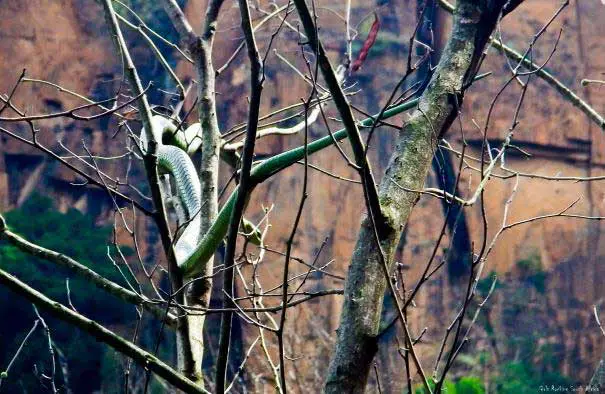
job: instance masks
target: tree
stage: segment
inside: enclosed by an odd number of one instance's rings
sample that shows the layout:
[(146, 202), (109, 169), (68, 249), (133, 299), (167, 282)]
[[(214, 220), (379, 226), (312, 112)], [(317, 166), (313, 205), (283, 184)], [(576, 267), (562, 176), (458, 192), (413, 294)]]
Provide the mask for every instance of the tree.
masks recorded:
[[(495, 38), (499, 23), (521, 5), (522, 0), (457, 0), (455, 8), (445, 1), (418, 1), (417, 20), (406, 48), (406, 66), (380, 111), (360, 121), (355, 116), (352, 95), (343, 80), (352, 79), (374, 49), (406, 41), (400, 37), (382, 39), (380, 18), (376, 15), (354, 60), (353, 35), (350, 0), (345, 4), (345, 23), (344, 60), (338, 65), (328, 54), (329, 37), (323, 37), (316, 3), (294, 0), (268, 11), (245, 0), (237, 1), (243, 41), (224, 66), (215, 71), (212, 54), (220, 14), (227, 12), (222, 0), (209, 0), (199, 35), (176, 0), (162, 1), (180, 44), (169, 43), (166, 36), (155, 33), (133, 9), (154, 15), (158, 11), (146, 4), (102, 0), (101, 4), (117, 60), (123, 65), (123, 78), (110, 99), (93, 100), (69, 91), (87, 104), (30, 115), (16, 103), (19, 87), (26, 83), (47, 83), (20, 76), (11, 91), (0, 99), (0, 132), (40, 152), (107, 196), (115, 220), (108, 255), (127, 267), (132, 278), (121, 284), (76, 253), (61, 254), (62, 248), (44, 244), (9, 220), (0, 219), (0, 238), (18, 250), (71, 270), (76, 276), (136, 307), (138, 316), (133, 340), (128, 340), (89, 318), (89, 311), (70, 308), (57, 302), (58, 295), (27, 283), (8, 267), (0, 267), (0, 283), (60, 320), (76, 326), (145, 368), (139, 381), (146, 391), (153, 371), (156, 384), (169, 383), (186, 392), (227, 391), (240, 379), (253, 349), (258, 343), (274, 389), (285, 393), (296, 378), (289, 378), (287, 345), (297, 335), (288, 329), (289, 309), (331, 294), (344, 294), (340, 322), (325, 379), (325, 392), (363, 392), (372, 378), (380, 388), (381, 377), (374, 361), (382, 337), (392, 326), (400, 329), (404, 340), (400, 347), (409, 392), (419, 383), (425, 392), (438, 392), (448, 387), (471, 387), (480, 393), (479, 380), (471, 377), (452, 383), (447, 379), (496, 283), (491, 283), (481, 302), (475, 298), (490, 253), (501, 234), (512, 228), (555, 216), (600, 221), (601, 216), (571, 213), (575, 203), (560, 211), (512, 222), (508, 213), (521, 177), (590, 182), (600, 177), (551, 177), (511, 170), (505, 164), (530, 84), (539, 77), (602, 129), (605, 125), (602, 116), (545, 68), (559, 40), (548, 56), (535, 54), (540, 39), (569, 3), (563, 2), (521, 55)], [(302, 287), (315, 275), (326, 275), (324, 269), (295, 257), (296, 242), (309, 191), (310, 155), (335, 146), (334, 157), (346, 163), (362, 188), (365, 213), (342, 288), (308, 291)], [(426, 369), (426, 356), (417, 351), (422, 335), (411, 329), (412, 307), (420, 290), (451, 258), (463, 266), (461, 305), (438, 351), (432, 380)], [(446, 218), (433, 251), (415, 284), (409, 283), (398, 261), (402, 237), (417, 202), (424, 194), (442, 200)], [(297, 163), (303, 166), (303, 179), (283, 251), (266, 246), (270, 229), (271, 207), (257, 213), (248, 208), (254, 188)], [(477, 124), (482, 140), (478, 157), (469, 156), (461, 119), (465, 94), (477, 80), (490, 76), (478, 73), (491, 46), (506, 54), (510, 76), (492, 99), (483, 128)], [(41, 140), (38, 124), (50, 119), (68, 119), (87, 122), (110, 118), (110, 127), (123, 136), (122, 155), (93, 151), (84, 141), (78, 154), (62, 143), (55, 147)], [(216, 78), (233, 64), (236, 55), (245, 46), (248, 54), (244, 73), (249, 84), (246, 122), (221, 133)], [(269, 59), (284, 57), (272, 49), (296, 47), (297, 63), (286, 62), (311, 90), (300, 92), (301, 102), (262, 116)], [(148, 43), (175, 91), (161, 106), (149, 104), (155, 88), (144, 85), (145, 66), (136, 65), (122, 28), (129, 27)], [(491, 178), (511, 178), (517, 181), (504, 205), (504, 216), (499, 229), (489, 234), (485, 210), (485, 188)], [(388, 120), (406, 111), (410, 114), (396, 124), (397, 136), (379, 184), (369, 154), (379, 128), (392, 126)], [(510, 125), (497, 149), (489, 144), (490, 118), (503, 91), (519, 86), (518, 101), (509, 109)], [(476, 246), (467, 241), (440, 254), (442, 241), (458, 232), (468, 233), (466, 222), (460, 225), (465, 207), (481, 206), (483, 228)], [(267, 136), (302, 134), (302, 145), (256, 161), (256, 141)], [(146, 263), (141, 255), (140, 214), (153, 223), (161, 241), (164, 255)], [(171, 47), (195, 68), (195, 82), (183, 83), (153, 40)], [(230, 369), (234, 351), (234, 323), (243, 322), (256, 334), (249, 348)], [(265, 265), (267, 252), (281, 256), (281, 281), (269, 291), (258, 273)], [(146, 351), (137, 343), (144, 310), (160, 325), (158, 335)], [(158, 357), (165, 325), (175, 330), (176, 368)], [(203, 333), (209, 334), (207, 315), (220, 314), (220, 338), (212, 357)], [(438, 175), (440, 188), (424, 187), (433, 162), (439, 171), (442, 152), (448, 152), (448, 170)], [(438, 6), (453, 15), (451, 29), (430, 25)], [(480, 180), (466, 196), (458, 187), (466, 169), (479, 175)], [(322, 120), (329, 133), (312, 140), (310, 128)], [(220, 273), (220, 307), (211, 305), (211, 294)], [(432, 29), (439, 28), (448, 37), (442, 48), (433, 38)], [(233, 174), (226, 184), (219, 183), (220, 168), (228, 168)], [(122, 166), (106, 167), (111, 161), (128, 160), (128, 170), (120, 177)], [(124, 370), (126, 391), (134, 384), (129, 365)], [(447, 142), (448, 133), (455, 133), (460, 121), (460, 142)], [(293, 273), (294, 262), (308, 266), (303, 274)], [(122, 243), (125, 238), (134, 251), (129, 258)], [(259, 33), (260, 26), (272, 23), (266, 37)], [(282, 122), (264, 120), (285, 112)], [(220, 205), (221, 188), (230, 195)], [(255, 224), (244, 217), (244, 213), (257, 217)], [(47, 325), (41, 317), (33, 317), (36, 324)], [(212, 367), (204, 369), (204, 359), (210, 358)], [(218, 262), (224, 242), (223, 265)], [(267, 346), (275, 339), (276, 351)], [(335, 123), (344, 127), (332, 133)], [(370, 129), (364, 141), (361, 130)]]

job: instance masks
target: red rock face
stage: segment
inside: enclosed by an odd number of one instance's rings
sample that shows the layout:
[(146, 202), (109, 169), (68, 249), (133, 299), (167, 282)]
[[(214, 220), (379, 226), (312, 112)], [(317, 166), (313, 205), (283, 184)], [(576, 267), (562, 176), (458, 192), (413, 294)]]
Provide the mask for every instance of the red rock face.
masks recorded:
[[(545, 332), (539, 341), (558, 345), (564, 372), (577, 379), (587, 380), (603, 350), (601, 334), (591, 316), (591, 306), (605, 296), (601, 259), (605, 252), (600, 222), (558, 217), (534, 222), (503, 232), (490, 255), (484, 273), (497, 272), (509, 286), (494, 294), (487, 316), (501, 335), (497, 340), (501, 357), (509, 353), (505, 340), (521, 325)], [(83, 8), (80, 1), (6, 1), (0, 7), (0, 54), (0, 93), (7, 93), (24, 67), (29, 77), (49, 80), (86, 96), (106, 86), (103, 82), (120, 75), (105, 32), (100, 7), (93, 2)], [(525, 173), (586, 177), (603, 174), (605, 162), (605, 137), (601, 131), (548, 84), (534, 78), (530, 83), (513, 143), (533, 156), (506, 155), (506, 166)], [(307, 200), (294, 250), (295, 255), (310, 263), (327, 237), (316, 266), (333, 261), (326, 270), (344, 276), (364, 211), (361, 185), (310, 170)], [(598, 0), (571, 4), (539, 40), (533, 55), (536, 63), (544, 62), (555, 45), (560, 27), (565, 29), (546, 68), (600, 112), (605, 112), (603, 90), (598, 85), (580, 86), (581, 78), (604, 78), (605, 8)], [(413, 32), (415, 13), (413, 2), (390, 3), (377, 9), (382, 22), (378, 37), (361, 69), (351, 79), (361, 91), (350, 100), (368, 113), (377, 113), (404, 69), (409, 35)], [(300, 391), (319, 391), (338, 323), (341, 297), (330, 296), (288, 311), (290, 355), (298, 358), (296, 383)], [(605, 215), (603, 182), (553, 182), (522, 176), (509, 209), (508, 223), (558, 212), (582, 196), (572, 212), (592, 216)], [(293, 224), (302, 188), (302, 166), (293, 166), (256, 188), (248, 208), (251, 220), (263, 217), (261, 206), (273, 205), (268, 245), (282, 251)], [(429, 366), (443, 335), (445, 322), (451, 319), (462, 295), (459, 283), (452, 284), (443, 269), (420, 293), (410, 321), (414, 333), (429, 326), (421, 352)], [(483, 127), (492, 98), (511, 75), (504, 57), (491, 48), (481, 71), (491, 71), (494, 75), (475, 84), (465, 98), (461, 123), (456, 122), (446, 137), (452, 144), (460, 141), (460, 124), (473, 156), (477, 156), (481, 136), (471, 120)], [(39, 152), (0, 135), (0, 210), (7, 210), (23, 200), (38, 182), (33, 177), (41, 164)], [(397, 256), (407, 267), (408, 287), (414, 284), (431, 253), (444, 218), (439, 201), (422, 196), (406, 229), (405, 247)], [(84, 123), (58, 119), (39, 123), (41, 142), (56, 148), (56, 135), (63, 135), (68, 148), (80, 151), (83, 138), (94, 153), (119, 154), (125, 139), (117, 140), (98, 122)], [(223, 132), (246, 119), (248, 75), (244, 49), (217, 79), (219, 117)], [(300, 102), (311, 89), (278, 57), (269, 58), (261, 113)], [(558, 7), (558, 1), (529, 0), (502, 23), (502, 39), (523, 52), (531, 39)], [(82, 101), (49, 87), (28, 83), (22, 86), (15, 102), (32, 112), (77, 106)], [(63, 208), (78, 203), (82, 209), (90, 209), (84, 192), (67, 184), (74, 179), (71, 173), (58, 165), (38, 176), (47, 180), (43, 189), (63, 202)], [(486, 188), (485, 203), (489, 227), (487, 242), (491, 242), (502, 222), (506, 202), (510, 197), (516, 179), (493, 179)], [(227, 3), (220, 21), (215, 49), (215, 65), (219, 70), (240, 43), (238, 9)], [(521, 89), (515, 82), (499, 97), (488, 127), (489, 137), (494, 143), (506, 137)], [(345, 47), (343, 22), (330, 11), (319, 8), (320, 34), (335, 64), (341, 61)], [(376, 134), (369, 154), (379, 180), (397, 135), (394, 129), (383, 127)], [(354, 171), (343, 162), (334, 147), (312, 156), (310, 163), (345, 178), (358, 179)], [(264, 138), (258, 142), (258, 155), (276, 153), (303, 144), (303, 135)], [(284, 257), (270, 253), (259, 273), (266, 289), (280, 283)], [(539, 262), (546, 276), (543, 293), (535, 289), (518, 262), (531, 258)], [(483, 240), (481, 212), (477, 205), (466, 212), (473, 240), (478, 246)], [(304, 69), (296, 41), (277, 40), (278, 52)], [(460, 181), (462, 195), (470, 197), (480, 181), (477, 172), (465, 168)], [(318, 289), (343, 287), (342, 280), (319, 276), (309, 281)], [(372, 3), (353, 1), (353, 19), (358, 21), (375, 9)], [(191, 0), (186, 11), (193, 21), (201, 21), (206, 2)], [(385, 368), (399, 368), (400, 361), (394, 352), (383, 352), (378, 358)], [(483, 326), (476, 327), (478, 347), (489, 349), (491, 341)], [(255, 355), (251, 373), (265, 371), (266, 362), (262, 355)], [(178, 76), (195, 78), (194, 70), (184, 62), (177, 66)], [(276, 20), (258, 31), (259, 39), (267, 39), (278, 24)], [(444, 16), (435, 36), (446, 37), (449, 24)], [(310, 130), (311, 139), (326, 134), (323, 125), (315, 125)], [(111, 218), (108, 204), (99, 212), (99, 221)], [(257, 331), (246, 328), (245, 343), (253, 341)], [(393, 390), (401, 387), (403, 375), (389, 383)], [(305, 272), (305, 267), (293, 262), (293, 274)], [(509, 311), (516, 304), (524, 306), (518, 315)], [(427, 187), (437, 185), (435, 175), (429, 176)], [(405, 116), (389, 120), (399, 126)], [(296, 35), (287, 29), (283, 34), (290, 39)], [(343, 5), (332, 5), (337, 12), (343, 12)], [(224, 165), (223, 178), (228, 179), (228, 168)], [(120, 169), (112, 166), (107, 170), (118, 174)], [(521, 295), (514, 292), (514, 287), (525, 289)], [(333, 131), (341, 126), (336, 122), (331, 123)], [(440, 249), (448, 246), (447, 236)]]
[[(79, 12), (78, 1), (33, 1), (29, 2), (7, 1), (0, 8), (0, 15), (3, 21), (0, 31), (0, 49), (4, 55), (0, 70), (3, 76), (0, 82), (1, 92), (8, 92), (16, 82), (22, 70), (26, 69), (26, 78), (42, 79), (59, 84), (65, 88), (86, 96), (93, 96), (95, 87), (104, 79), (109, 79), (115, 68), (115, 57), (108, 50), (108, 41), (97, 31), (102, 26), (97, 19), (101, 8), (95, 5), (89, 6), (97, 11), (96, 20), (85, 12)], [(100, 129), (99, 122), (79, 123), (72, 120), (56, 118), (38, 122), (40, 142), (48, 146), (55, 145), (56, 136), (60, 135), (70, 148), (76, 148), (84, 138), (93, 150), (99, 152), (112, 147), (103, 143), (99, 136), (105, 134)], [(13, 102), (20, 108), (30, 113), (38, 113), (65, 110), (84, 103), (81, 99), (61, 92), (51, 86), (30, 82), (21, 84)], [(6, 155), (25, 155), (35, 162), (39, 152), (3, 135), (2, 148)], [(74, 177), (58, 168), (54, 175), (68, 181)], [(9, 209), (18, 199), (0, 200), (2, 209)], [(12, 158), (3, 157), (5, 167), (10, 167)], [(28, 131), (21, 125), (16, 129), (25, 136)]]

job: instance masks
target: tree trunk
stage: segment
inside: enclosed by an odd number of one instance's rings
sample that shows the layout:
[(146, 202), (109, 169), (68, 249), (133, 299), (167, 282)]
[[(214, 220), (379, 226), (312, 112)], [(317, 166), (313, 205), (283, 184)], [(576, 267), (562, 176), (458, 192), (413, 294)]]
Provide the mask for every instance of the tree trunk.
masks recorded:
[[(381, 183), (379, 192), (382, 214), (381, 223), (377, 223), (380, 242), (386, 258), (389, 270), (392, 269), (395, 249), (412, 210), (419, 197), (418, 193), (404, 192), (400, 186), (417, 191), (423, 187), (439, 139), (448, 128), (457, 115), (465, 90), (477, 72), (481, 55), (500, 15), (511, 11), (522, 1), (488, 0), (458, 0), (452, 31), (437, 68), (431, 80), (421, 97), (418, 107), (404, 124), (399, 133), (397, 144)], [(364, 391), (372, 361), (377, 349), (377, 338), (384, 292), (387, 284), (376, 243), (371, 218), (364, 218), (348, 271), (343, 309), (335, 348), (329, 369), (325, 389), (326, 393), (360, 393)]]
[[(201, 150), (202, 156), (199, 171), (202, 205), (199, 212), (194, 213), (201, 216), (200, 227), (200, 240), (206, 234), (217, 218), (218, 210), (218, 185), (220, 142), (220, 133), (216, 110), (215, 73), (212, 61), (212, 51), (219, 13), (224, 0), (208, 0), (201, 35), (195, 33), (184, 14), (175, 0), (164, 0), (164, 7), (185, 46), (189, 49), (196, 67), (198, 79), (198, 113), (201, 129)], [(205, 350), (203, 336), (205, 321), (205, 314), (192, 314), (180, 319), (177, 334), (177, 363), (180, 371), (186, 376), (200, 385), (204, 385), (202, 367)], [(181, 272), (175, 273), (181, 285), (194, 279), (198, 279), (187, 287), (184, 302), (187, 306), (203, 308), (209, 308), (212, 286), (212, 274), (214, 263), (213, 255), (203, 262), (203, 267), (193, 275), (181, 275)], [(173, 285), (173, 290), (181, 287)]]

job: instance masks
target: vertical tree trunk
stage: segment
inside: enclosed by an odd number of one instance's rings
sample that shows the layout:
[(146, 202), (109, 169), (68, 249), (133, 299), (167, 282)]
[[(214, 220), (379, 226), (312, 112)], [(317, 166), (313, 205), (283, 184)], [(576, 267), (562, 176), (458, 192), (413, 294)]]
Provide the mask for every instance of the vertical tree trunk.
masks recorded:
[[(194, 31), (179, 6), (176, 0), (164, 0), (164, 7), (173, 24), (192, 56), (197, 70), (198, 80), (198, 113), (202, 134), (202, 157), (199, 172), (200, 181), (202, 186), (201, 193), (202, 205), (200, 211), (194, 214), (201, 215), (200, 232), (201, 238), (205, 235), (217, 218), (218, 212), (218, 176), (219, 170), (220, 136), (216, 110), (215, 73), (212, 62), (212, 50), (219, 13), (224, 0), (208, 0), (202, 31), (199, 37)], [(203, 386), (202, 364), (204, 353), (203, 330), (205, 322), (205, 315), (187, 315), (177, 323), (181, 329), (177, 330), (177, 349), (179, 370), (192, 380)], [(209, 306), (212, 287), (212, 273), (214, 262), (214, 255), (205, 262), (203, 269), (193, 277), (188, 277), (178, 273), (182, 284), (196, 278), (200, 278), (187, 288), (184, 302), (189, 306), (204, 308)], [(187, 335), (178, 335), (182, 331)]]
[[(404, 192), (400, 186), (415, 190), (423, 187), (439, 139), (455, 118), (465, 90), (478, 70), (478, 64), (483, 50), (499, 16), (513, 10), (521, 1), (458, 0), (452, 31), (437, 68), (421, 97), (418, 107), (400, 130), (397, 144), (379, 189), (382, 214), (379, 237), (390, 270), (392, 266), (394, 251), (412, 210), (419, 197), (418, 193)], [(326, 393), (360, 393), (364, 391), (372, 361), (377, 349), (377, 337), (384, 293), (387, 284), (380, 258), (380, 251), (374, 240), (374, 232), (370, 218), (364, 218), (348, 271), (343, 309), (335, 348), (329, 369), (325, 389)]]
[[(213, 33), (209, 36), (204, 37), (199, 41), (199, 46), (194, 54), (200, 82), (198, 86), (198, 108), (200, 124), (202, 129), (202, 156), (199, 173), (202, 189), (201, 188), (202, 206), (199, 215), (201, 215), (200, 238), (201, 240), (218, 216), (218, 184), (220, 141), (220, 135), (216, 111), (215, 90), (215, 73), (211, 58)], [(204, 278), (195, 281), (188, 289), (186, 299), (187, 305), (205, 308), (209, 308), (212, 286), (212, 275), (214, 263), (214, 255), (205, 264), (203, 269), (197, 277)], [(205, 322), (205, 315), (200, 314), (187, 317), (189, 328), (189, 340), (196, 372), (202, 380), (202, 366), (204, 351), (203, 333)], [(189, 280), (194, 278), (185, 278)]]

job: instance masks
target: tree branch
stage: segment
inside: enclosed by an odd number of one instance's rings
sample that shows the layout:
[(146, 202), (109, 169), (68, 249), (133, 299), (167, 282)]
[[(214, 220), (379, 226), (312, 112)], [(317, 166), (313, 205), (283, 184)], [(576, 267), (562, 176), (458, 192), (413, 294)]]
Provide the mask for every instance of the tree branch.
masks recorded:
[[(380, 201), (382, 209), (384, 232), (375, 231), (373, 221), (379, 222), (380, 218), (369, 217), (363, 220), (351, 261), (345, 286), (345, 295), (335, 349), (331, 360), (325, 387), (325, 393), (360, 393), (364, 391), (373, 358), (377, 350), (380, 319), (384, 293), (387, 286), (388, 274), (392, 270), (395, 250), (410, 214), (419, 197), (418, 193), (401, 191), (391, 179), (411, 190), (421, 190), (427, 176), (438, 141), (456, 117), (466, 89), (475, 77), (485, 45), (500, 16), (505, 0), (492, 1), (458, 0), (452, 32), (439, 63), (427, 87), (421, 95), (418, 107), (404, 124), (399, 134), (398, 141), (380, 186)], [(379, 243), (369, 241), (378, 235)]]
[(197, 40), (197, 36), (192, 28), (183, 12), (176, 1), (177, 0), (163, 0), (164, 8), (170, 19), (173, 25), (179, 34), (181, 41), (185, 43), (187, 47)]
[[(250, 73), (251, 91), (247, 126), (246, 137), (242, 153), (240, 179), (237, 196), (234, 202), (233, 209), (230, 216), (227, 243), (224, 262), (225, 268), (223, 290), (223, 308), (230, 308), (235, 306), (233, 302), (233, 267), (239, 227), (249, 195), (255, 185), (251, 176), (251, 172), (259, 120), (260, 104), (264, 78), (263, 64), (256, 44), (247, 0), (239, 0), (239, 6), (242, 20), (241, 24), (245, 37), (251, 69)], [(217, 393), (224, 393), (233, 312), (227, 312), (222, 315), (215, 383)]]
[(145, 297), (123, 287), (114, 282), (109, 280), (77, 261), (67, 256), (52, 250), (44, 248), (28, 241), (16, 234), (12, 232), (7, 228), (3, 217), (0, 214), (0, 238), (6, 241), (21, 251), (35, 257), (41, 258), (53, 263), (67, 268), (92, 283), (97, 287), (133, 305), (139, 305), (145, 308), (155, 316), (161, 319), (166, 319), (167, 324), (175, 325), (176, 321), (176, 317), (171, 314), (166, 315), (165, 309), (153, 303)]
[[(201, 199), (202, 203), (200, 211), (200, 238), (206, 235), (212, 225), (216, 220), (218, 213), (218, 185), (220, 152), (221, 142), (216, 107), (215, 76), (214, 67), (212, 63), (212, 51), (216, 29), (217, 21), (223, 0), (210, 0), (207, 6), (205, 18), (201, 36), (196, 35), (179, 6), (174, 0), (164, 0), (164, 7), (175, 27), (186, 44), (196, 66), (198, 77), (198, 113), (200, 130), (197, 138), (201, 138), (201, 160), (199, 172), (201, 187)], [(199, 272), (181, 271), (185, 279), (201, 278), (188, 287), (185, 300), (188, 306), (209, 307), (212, 286), (212, 272), (214, 264), (213, 253), (206, 255), (203, 261), (199, 261)], [(203, 332), (205, 321), (205, 316), (187, 316), (187, 322), (189, 329), (190, 356), (194, 364), (194, 370), (200, 382), (203, 382), (202, 373), (202, 365), (204, 349)]]
[[(317, 57), (317, 60), (323, 76), (344, 124), (355, 158), (356, 164), (364, 186), (364, 193), (366, 197), (367, 207), (368, 211), (378, 218), (382, 217), (378, 194), (374, 178), (370, 164), (367, 159), (365, 146), (362, 140), (357, 124), (355, 120), (348, 101), (342, 89), (317, 33), (317, 29), (314, 22), (311, 13), (304, 0), (294, 0), (297, 9), (303, 25), (311, 47)], [(381, 227), (377, 231), (382, 232)]]
[[(157, 225), (164, 250), (168, 263), (168, 271), (172, 289), (178, 289), (182, 287), (183, 279), (177, 264), (172, 240), (171, 231), (168, 223), (164, 201), (160, 187), (157, 166), (157, 158), (156, 154), (158, 143), (153, 136), (151, 118), (151, 112), (146, 95), (142, 94), (138, 102), (138, 107), (145, 130), (148, 146), (144, 159), (145, 167), (154, 205), (156, 209), (154, 218)], [(135, 94), (141, 94), (142, 86), (137, 72), (121, 32), (111, 0), (104, 0), (103, 3), (107, 22), (111, 30), (116, 53), (121, 54), (124, 60), (127, 77)], [(199, 381), (200, 375), (197, 371), (191, 350), (191, 342), (187, 339), (191, 331), (187, 319), (179, 319), (177, 325), (177, 357), (180, 371), (186, 376), (195, 381)], [(185, 300), (182, 291), (175, 295), (176, 304), (184, 304)]]
[(209, 393), (183, 376), (153, 355), (143, 350), (137, 346), (114, 333), (98, 323), (85, 317), (78, 313), (47, 297), (11, 275), (0, 269), (0, 283), (37, 306), (46, 310), (54, 316), (77, 327), (86, 333), (91, 335), (100, 341), (110, 346), (117, 351), (131, 358), (145, 368), (150, 370), (176, 387), (188, 393)]
[[(221, 209), (216, 220), (203, 238), (198, 248), (188, 261), (182, 264), (181, 268), (187, 276), (195, 275), (202, 267), (201, 262), (213, 254), (226, 235), (229, 221), (234, 204), (238, 194), (239, 186), (232, 193)], [(304, 158), (305, 146), (283, 152), (263, 161), (254, 167), (251, 172), (251, 179), (255, 187), (277, 173), (296, 163)], [(347, 129), (342, 129), (315, 141), (307, 145), (309, 155), (320, 151), (333, 145), (334, 140), (340, 141), (348, 136)], [(418, 100), (414, 99), (385, 111), (382, 118), (386, 119), (413, 108), (418, 104)], [(375, 120), (375, 116), (361, 121), (360, 125), (364, 127), (370, 127)]]
[[(490, 38), (490, 45), (505, 54), (508, 58), (521, 63), (531, 72), (533, 72), (561, 94), (566, 100), (579, 109), (602, 129), (605, 129), (605, 119), (592, 107), (578, 96), (569, 88), (544, 68), (532, 62), (528, 56), (524, 56), (495, 38)], [(451, 13), (454, 13), (454, 6), (445, 0), (439, 0), (439, 5), (445, 10)]]

